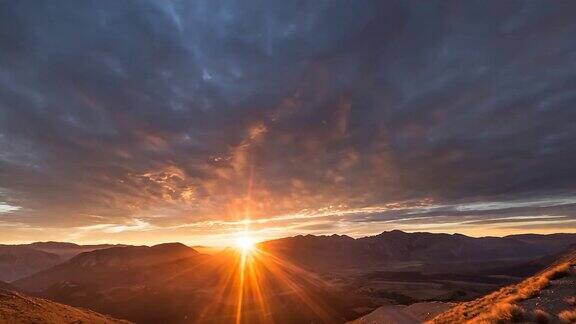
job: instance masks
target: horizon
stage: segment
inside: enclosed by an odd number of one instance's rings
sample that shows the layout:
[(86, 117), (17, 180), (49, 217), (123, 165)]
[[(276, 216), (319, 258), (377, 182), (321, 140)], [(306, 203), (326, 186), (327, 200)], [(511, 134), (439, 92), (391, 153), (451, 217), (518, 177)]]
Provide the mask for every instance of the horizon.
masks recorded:
[[(458, 235), (462, 235), (473, 238), (482, 238), (497, 237), (501, 238), (510, 236), (521, 235), (540, 235), (544, 236), (557, 235), (565, 235), (576, 234), (576, 232), (556, 232), (552, 231), (548, 233), (520, 232), (502, 235), (481, 235), (477, 236), (464, 234), (457, 232), (440, 232), (418, 231), (406, 231), (395, 229), (359, 236), (353, 236), (345, 234), (334, 233), (306, 234), (299, 234), (288, 236), (277, 237), (266, 239), (261, 239), (249, 233), (241, 233), (244, 234), (249, 234), (254, 241), (251, 243), (255, 245), (269, 241), (298, 237), (314, 236), (317, 237), (346, 236), (356, 240), (363, 238), (377, 236), (381, 234), (393, 232), (397, 231), (408, 234), (437, 234)], [(190, 243), (179, 241), (160, 241), (147, 243), (145, 242), (138, 243), (130, 242), (112, 242), (108, 241), (98, 242), (53, 241), (55, 240), (41, 241), (35, 240), (37, 241), (28, 241), (16, 242), (0, 243), (0, 245), (25, 245), (35, 243), (70, 243), (80, 245), (107, 245), (146, 246), (150, 247), (152, 246), (164, 244), (178, 243), (183, 244), (191, 248), (235, 248), (238, 244), (235, 242), (231, 242), (221, 245), (210, 245)]]
[(111, 243), (138, 244), (175, 241), (195, 245), (232, 245), (242, 234), (258, 241), (302, 234), (336, 233), (356, 237), (392, 230), (457, 233), (475, 237), (531, 233), (576, 233), (576, 135), (573, 84), (576, 79), (574, 34), (576, 27), (570, 2), (549, 7), (546, 2), (502, 3), (385, 2), (368, 0), (353, 4), (337, 1), (299, 4), (280, 2), (143, 1), (120, 3), (114, 1), (41, 3), (7, 2), (0, 5), (0, 229), (1, 243), (60, 240), (86, 244)]

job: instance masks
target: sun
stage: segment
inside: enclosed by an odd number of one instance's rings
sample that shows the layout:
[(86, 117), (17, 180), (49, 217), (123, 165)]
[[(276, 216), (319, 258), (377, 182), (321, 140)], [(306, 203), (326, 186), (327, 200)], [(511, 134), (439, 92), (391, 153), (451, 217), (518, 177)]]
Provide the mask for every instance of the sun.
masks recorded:
[(245, 253), (250, 252), (254, 247), (255, 242), (254, 241), (252, 237), (246, 235), (242, 235), (237, 238), (235, 244), (238, 249)]

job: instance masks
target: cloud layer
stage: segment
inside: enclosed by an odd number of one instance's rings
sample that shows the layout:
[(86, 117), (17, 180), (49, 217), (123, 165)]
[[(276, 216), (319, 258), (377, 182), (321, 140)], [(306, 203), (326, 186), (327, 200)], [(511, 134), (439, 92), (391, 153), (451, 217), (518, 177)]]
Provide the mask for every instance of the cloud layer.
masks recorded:
[[(12, 1), (0, 3), (0, 228), (17, 228), (10, 240), (27, 240), (40, 230), (63, 230), (74, 239), (96, 240), (120, 233), (130, 235), (165, 232), (178, 238), (188, 235), (224, 235), (245, 218), (270, 222), (268, 236), (302, 232), (343, 232), (358, 234), (399, 227), (410, 230), (482, 230), (511, 219), (533, 231), (551, 228), (575, 231), (575, 210), (572, 203), (549, 207), (545, 201), (571, 200), (576, 188), (576, 90), (576, 5), (570, 2), (522, 1), (413, 2), (394, 1), (313, 1), (305, 3), (278, 1)], [(396, 212), (401, 208), (418, 209), (415, 213)], [(498, 204), (495, 210), (486, 207), (486, 201)], [(528, 223), (521, 217), (540, 217)]]

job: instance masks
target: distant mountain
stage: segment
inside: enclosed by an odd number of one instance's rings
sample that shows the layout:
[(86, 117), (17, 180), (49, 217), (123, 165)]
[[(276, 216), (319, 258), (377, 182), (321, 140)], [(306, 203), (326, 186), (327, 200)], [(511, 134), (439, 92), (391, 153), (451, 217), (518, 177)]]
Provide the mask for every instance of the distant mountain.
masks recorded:
[(72, 243), (58, 242), (35, 242), (37, 243), (13, 245), (0, 245), (0, 280), (8, 282), (19, 279), (49, 268), (57, 264), (67, 260), (78, 254), (112, 247), (121, 246), (119, 245), (111, 245), (107, 244), (97, 245), (80, 245)]
[(31, 297), (15, 291), (4, 289), (0, 287), (0, 323), (80, 323), (103, 324), (127, 324), (131, 322), (116, 319), (100, 314), (88, 310), (76, 308), (39, 298)]
[[(82, 253), (71, 259), (46, 270), (14, 282), (14, 286), (26, 291), (33, 292), (65, 304), (87, 308), (121, 318), (126, 318), (139, 323), (172, 323), (176, 318), (183, 319), (191, 307), (197, 307), (198, 301), (176, 291), (181, 287), (198, 289), (202, 287), (203, 282), (208, 282), (209, 272), (200, 273), (194, 268), (205, 261), (205, 256), (191, 248), (179, 243), (170, 243), (153, 246), (134, 246), (118, 247)], [(201, 277), (196, 280), (187, 275), (185, 280), (171, 280), (187, 271), (193, 271)], [(173, 308), (180, 309), (181, 305), (187, 305), (183, 311), (176, 312)]]
[(499, 237), (490, 237), (474, 238), (459, 234), (409, 233), (396, 230), (377, 235), (355, 239), (347, 236), (334, 235), (330, 236), (316, 236), (310, 235), (285, 238), (260, 243), (259, 248), (298, 264), (314, 270), (327, 270), (390, 266), (401, 263), (440, 263), (486, 261), (511, 259), (522, 260), (527, 260), (557, 253), (571, 245), (576, 243), (576, 234), (534, 235)]
[(192, 246), (192, 248), (193, 248), (200, 253), (205, 254), (209, 254), (211, 255), (219, 253), (225, 250), (227, 248), (225, 247), (220, 247), (202, 246), (198, 245), (196, 246)]
[(555, 234), (542, 235), (534, 234), (522, 234), (506, 236), (507, 238), (527, 243), (533, 246), (539, 246), (543, 249), (547, 249), (547, 254), (556, 253), (565, 249), (570, 248), (570, 246), (576, 246), (576, 242), (575, 240), (576, 234), (566, 233), (557, 233)]
[(15, 285), (29, 291), (41, 291), (57, 283), (66, 282), (81, 283), (85, 285), (97, 285), (119, 281), (136, 281), (150, 274), (144, 270), (153, 268), (157, 264), (198, 256), (198, 252), (191, 248), (179, 243), (167, 243), (150, 247), (146, 246), (135, 246), (115, 247), (82, 253), (65, 262), (44, 271), (39, 272), (21, 280), (14, 282)]
[(61, 262), (61, 258), (57, 255), (23, 246), (4, 245), (0, 245), (0, 280), (9, 282), (49, 268)]
[(561, 252), (553, 254), (549, 254), (545, 256), (519, 263), (514, 263), (510, 265), (498, 265), (487, 270), (485, 269), (476, 269), (480, 271), (470, 271), (469, 274), (474, 275), (474, 274), (483, 275), (503, 275), (524, 278), (529, 277), (535, 274), (558, 261), (564, 259), (566, 255), (570, 255), (572, 251), (576, 251), (576, 244), (571, 244), (566, 248), (561, 250)]
[(37, 242), (29, 244), (22, 245), (33, 249), (50, 253), (58, 255), (64, 261), (69, 259), (76, 255), (84, 252), (88, 252), (112, 247), (116, 247), (127, 246), (125, 245), (102, 244), (94, 245), (79, 245), (74, 243), (62, 242), (56, 242), (51, 241), (47, 242)]
[(510, 323), (514, 322), (529, 323), (574, 323), (576, 319), (576, 295), (576, 249), (566, 254), (547, 268), (515, 285), (504, 287), (486, 296), (468, 302), (460, 303), (430, 320), (430, 324), (443, 324), (471, 322), (476, 323)]

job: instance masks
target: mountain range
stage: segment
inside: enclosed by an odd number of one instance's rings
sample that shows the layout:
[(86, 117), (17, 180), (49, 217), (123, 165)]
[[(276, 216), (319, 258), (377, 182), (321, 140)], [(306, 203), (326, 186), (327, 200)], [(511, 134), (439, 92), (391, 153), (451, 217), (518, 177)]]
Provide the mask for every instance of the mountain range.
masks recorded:
[(63, 260), (67, 260), (80, 253), (87, 252), (114, 247), (126, 246), (119, 244), (108, 244), (86, 245), (79, 245), (74, 243), (64, 242), (59, 242), (49, 241), (47, 242), (35, 242), (30, 244), (22, 245), (33, 249), (57, 255)]
[[(229, 323), (235, 317), (239, 269), (237, 264), (240, 257), (235, 250), (226, 250), (216, 255), (200, 254), (195, 250), (178, 243), (151, 246), (127, 246), (82, 253), (63, 263), (12, 283), (17, 288), (66, 304), (87, 308), (140, 323), (183, 323), (196, 322)], [(339, 295), (330, 288), (314, 281), (301, 278), (289, 268), (281, 268), (276, 265), (259, 266), (257, 282), (266, 283), (267, 290), (258, 292), (275, 313), (259, 319), (253, 293), (248, 291), (244, 297), (252, 302), (247, 302), (243, 314), (249, 323), (267, 323), (272, 315), (277, 317), (276, 322), (294, 323), (314, 319), (317, 315), (309, 310), (301, 309), (295, 295), (304, 292), (310, 300), (319, 300), (328, 311), (322, 316), (336, 322), (355, 316), (348, 306), (338, 309), (341, 303)], [(256, 278), (251, 277), (247, 281), (256, 282)], [(221, 296), (220, 300), (214, 301), (215, 296)]]
[[(469, 300), (538, 272), (555, 259), (557, 255), (576, 245), (576, 234), (527, 235), (475, 238), (454, 234), (410, 233), (393, 231), (356, 239), (346, 236), (296, 236), (259, 243), (246, 262), (238, 250), (228, 249), (206, 254), (178, 242), (149, 246), (83, 246), (52, 242), (7, 247), (44, 256), (56, 264), (28, 269), (25, 277), (19, 270), (20, 263), (7, 263), (0, 276), (16, 278), (8, 283), (15, 289), (60, 303), (88, 309), (138, 323), (230, 323), (236, 314), (239, 288), (244, 286), (242, 320), (252, 323), (300, 323), (304, 322), (341, 323), (354, 319), (384, 304), (407, 304), (431, 300), (452, 301)], [(245, 270), (240, 266), (243, 261), (248, 265)], [(260, 311), (264, 304), (266, 312)]]
[(298, 264), (316, 270), (330, 271), (334, 269), (379, 268), (410, 263), (432, 264), (456, 262), (477, 262), (499, 260), (529, 260), (560, 252), (576, 243), (576, 234), (562, 234), (540, 235), (531, 234), (500, 237), (485, 237), (475, 238), (459, 234), (409, 233), (396, 230), (375, 235), (356, 239), (341, 235), (321, 236), (305, 235), (278, 239), (261, 243), (260, 248)]

